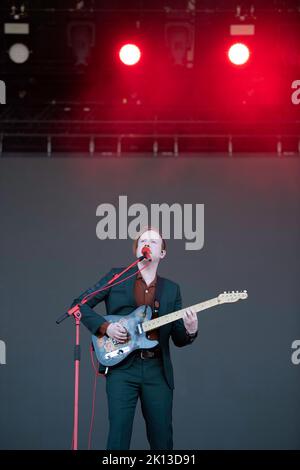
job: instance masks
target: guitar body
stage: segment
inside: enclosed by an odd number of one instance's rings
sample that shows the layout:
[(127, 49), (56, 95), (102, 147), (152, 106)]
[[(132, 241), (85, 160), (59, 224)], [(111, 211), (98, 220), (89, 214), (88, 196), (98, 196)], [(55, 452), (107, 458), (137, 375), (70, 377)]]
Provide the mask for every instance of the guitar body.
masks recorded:
[(139, 307), (130, 314), (126, 315), (126, 316), (112, 315), (105, 316), (106, 321), (113, 322), (120, 322), (124, 328), (129, 332), (129, 340), (125, 343), (120, 343), (106, 336), (99, 338), (92, 334), (92, 340), (96, 356), (100, 363), (105, 366), (113, 366), (123, 361), (132, 351), (139, 349), (147, 349), (154, 348), (158, 343), (158, 341), (147, 339), (146, 334), (141, 328), (141, 324), (145, 321), (151, 320), (152, 314), (152, 308), (144, 305)]

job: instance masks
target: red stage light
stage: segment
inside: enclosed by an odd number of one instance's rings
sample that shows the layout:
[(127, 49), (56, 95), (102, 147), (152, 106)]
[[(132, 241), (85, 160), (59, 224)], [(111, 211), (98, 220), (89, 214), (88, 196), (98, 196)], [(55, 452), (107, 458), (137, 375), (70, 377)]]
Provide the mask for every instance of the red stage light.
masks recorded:
[(240, 43), (234, 43), (230, 48), (228, 52), (229, 61), (236, 65), (242, 65), (246, 63), (249, 60), (250, 54), (249, 48), (244, 44)]
[(130, 66), (134, 65), (138, 63), (141, 57), (141, 52), (139, 48), (139, 47), (134, 44), (126, 44), (121, 47), (121, 48), (119, 52), (119, 56), (122, 63), (126, 65)]

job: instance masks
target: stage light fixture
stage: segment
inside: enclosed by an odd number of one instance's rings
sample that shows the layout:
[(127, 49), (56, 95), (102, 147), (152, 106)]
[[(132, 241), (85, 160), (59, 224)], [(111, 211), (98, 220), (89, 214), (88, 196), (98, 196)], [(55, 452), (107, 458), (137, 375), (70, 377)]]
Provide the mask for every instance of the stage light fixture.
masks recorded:
[(165, 27), (165, 38), (168, 49), (169, 49), (173, 64), (177, 66), (183, 66), (189, 68), (193, 68), (194, 56), (195, 28), (193, 24), (188, 22), (176, 21), (178, 22), (168, 22)]
[(244, 44), (242, 43), (235, 43), (229, 48), (228, 55), (230, 62), (234, 64), (235, 65), (243, 65), (249, 60), (250, 54), (249, 48)]
[(28, 59), (30, 53), (28, 48), (25, 44), (21, 43), (16, 43), (12, 45), (11, 45), (8, 52), (10, 58), (13, 62), (17, 64), (21, 64), (25, 63)]
[(141, 56), (141, 52), (139, 47), (137, 45), (128, 43), (122, 46), (119, 51), (119, 57), (122, 63), (128, 66), (132, 66), (137, 64), (140, 60)]
[(73, 21), (68, 24), (67, 32), (68, 38), (68, 45), (72, 48), (76, 61), (75, 66), (87, 66), (89, 62), (91, 51), (95, 44), (95, 27), (94, 23), (87, 21)]

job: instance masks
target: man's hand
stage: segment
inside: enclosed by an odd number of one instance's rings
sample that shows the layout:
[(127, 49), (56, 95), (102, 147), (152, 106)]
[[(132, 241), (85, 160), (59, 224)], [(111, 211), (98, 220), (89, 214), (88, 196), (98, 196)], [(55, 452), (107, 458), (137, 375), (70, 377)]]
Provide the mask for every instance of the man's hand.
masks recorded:
[(183, 315), (183, 319), (184, 325), (186, 329), (189, 334), (193, 334), (197, 332), (198, 328), (198, 321), (197, 314), (193, 308), (188, 308), (190, 309), (186, 309)]
[(128, 333), (126, 329), (118, 322), (114, 322), (116, 323), (110, 323), (107, 328), (106, 330), (106, 334), (113, 339), (114, 339), (120, 343), (125, 343), (128, 339)]

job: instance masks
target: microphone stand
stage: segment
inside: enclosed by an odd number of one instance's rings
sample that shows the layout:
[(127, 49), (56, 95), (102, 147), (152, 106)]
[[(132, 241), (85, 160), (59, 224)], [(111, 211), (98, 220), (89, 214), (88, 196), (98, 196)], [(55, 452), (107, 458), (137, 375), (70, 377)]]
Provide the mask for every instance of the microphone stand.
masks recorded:
[[(121, 272), (116, 274), (110, 279), (106, 285), (83, 298), (82, 301), (72, 307), (57, 319), (55, 323), (59, 324), (67, 318), (73, 316), (75, 320), (75, 336), (74, 359), (75, 378), (74, 383), (74, 396), (73, 429), (72, 450), (78, 450), (78, 439), (79, 395), (80, 371), (81, 348), (80, 343), (80, 325), (82, 315), (79, 309), (99, 292), (108, 288), (113, 287), (115, 281), (126, 272), (144, 259), (151, 261), (148, 254), (147, 254), (140, 257)], [(123, 281), (119, 281), (118, 283), (125, 281), (126, 277)]]

